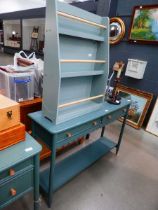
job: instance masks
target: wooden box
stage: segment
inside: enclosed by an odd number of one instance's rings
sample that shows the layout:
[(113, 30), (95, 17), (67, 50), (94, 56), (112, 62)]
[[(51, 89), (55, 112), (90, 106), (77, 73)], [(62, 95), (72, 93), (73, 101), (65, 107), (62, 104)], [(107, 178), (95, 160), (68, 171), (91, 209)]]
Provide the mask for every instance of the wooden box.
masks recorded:
[(11, 128), (1, 131), (0, 132), (0, 150), (2, 150), (17, 143), (21, 141), (24, 141), (25, 139), (25, 125), (24, 125), (20, 123), (19, 125), (14, 126)]
[(0, 131), (2, 131), (17, 125), (20, 123), (20, 111), (19, 104), (16, 102), (2, 95), (0, 95)]

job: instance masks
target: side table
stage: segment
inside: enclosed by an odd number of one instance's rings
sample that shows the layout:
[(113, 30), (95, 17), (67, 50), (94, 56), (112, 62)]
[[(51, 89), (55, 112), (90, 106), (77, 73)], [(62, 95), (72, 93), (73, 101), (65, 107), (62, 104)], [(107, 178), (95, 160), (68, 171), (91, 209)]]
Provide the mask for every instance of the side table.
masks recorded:
[[(43, 116), (42, 112), (36, 112), (28, 115), (32, 120), (32, 134), (36, 139), (40, 138), (50, 149), (52, 151), (50, 161), (50, 167), (49, 167), (40, 173), (40, 185), (46, 194), (48, 201), (48, 207), (51, 207), (52, 204), (53, 192), (70, 180), (75, 176), (98, 160), (100, 158), (110, 151), (115, 148), (116, 150), (116, 155), (118, 152), (120, 147), (123, 134), (128, 111), (130, 104), (130, 100), (122, 99), (121, 104), (116, 106), (105, 102), (101, 109), (70, 120), (65, 123), (63, 123), (56, 125), (51, 122)], [(102, 128), (101, 136), (95, 141), (78, 151), (69, 156), (60, 162), (56, 163), (56, 150), (67, 144), (75, 141), (76, 139), (91, 133), (100, 128)], [(118, 141), (114, 142), (110, 139), (104, 136), (104, 127), (121, 117), (124, 118), (118, 138)]]
[(34, 210), (38, 210), (39, 208), (39, 153), (42, 149), (40, 145), (28, 134), (26, 134), (26, 140), (15, 145), (4, 150), (0, 151), (0, 209), (1, 209), (10, 204), (16, 200), (21, 197), (26, 193), (33, 190), (34, 192)]

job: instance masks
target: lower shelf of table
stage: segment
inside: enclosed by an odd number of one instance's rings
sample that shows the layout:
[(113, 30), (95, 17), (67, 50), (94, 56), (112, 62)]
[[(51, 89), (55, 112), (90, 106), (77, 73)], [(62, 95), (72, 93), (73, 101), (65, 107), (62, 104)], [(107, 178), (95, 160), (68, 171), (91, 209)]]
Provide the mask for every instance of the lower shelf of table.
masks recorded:
[[(55, 191), (60, 187), (82, 171), (91, 165), (96, 161), (102, 157), (117, 145), (117, 144), (108, 139), (104, 137), (103, 137), (92, 143), (86, 147), (71, 155), (67, 158), (63, 160), (55, 165), (53, 181), (53, 191)], [(40, 185), (45, 192), (48, 193), (49, 183), (49, 168), (40, 173)]]

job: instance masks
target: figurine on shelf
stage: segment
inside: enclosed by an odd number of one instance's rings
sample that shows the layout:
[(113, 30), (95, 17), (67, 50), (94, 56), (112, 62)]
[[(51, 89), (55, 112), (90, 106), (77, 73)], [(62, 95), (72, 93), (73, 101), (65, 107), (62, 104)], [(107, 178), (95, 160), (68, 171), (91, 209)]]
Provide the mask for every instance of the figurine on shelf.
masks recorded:
[[(113, 67), (113, 72), (111, 76), (108, 80), (107, 88), (106, 92), (107, 98), (107, 102), (109, 102), (109, 103), (117, 105), (121, 103), (121, 97), (120, 97), (118, 92), (116, 90), (117, 85), (120, 81), (121, 80), (120, 75), (121, 77), (121, 73), (123, 70), (123, 68), (125, 64), (123, 61), (119, 61), (115, 62), (115, 63)], [(116, 79), (115, 77), (113, 88), (112, 93), (110, 91), (110, 84), (112, 79), (114, 75), (116, 75)]]

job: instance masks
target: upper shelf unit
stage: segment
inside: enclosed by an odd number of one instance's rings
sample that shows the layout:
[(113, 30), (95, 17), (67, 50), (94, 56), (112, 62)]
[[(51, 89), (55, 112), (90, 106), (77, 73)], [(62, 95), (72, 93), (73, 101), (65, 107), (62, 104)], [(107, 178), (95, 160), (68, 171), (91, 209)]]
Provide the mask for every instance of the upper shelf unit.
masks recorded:
[[(106, 29), (106, 26), (89, 20), (83, 19), (85, 18), (78, 17), (74, 15), (72, 15), (62, 12), (58, 11), (57, 13), (59, 17), (60, 16), (68, 19), (67, 23), (68, 24), (64, 26), (62, 25), (63, 24), (59, 25), (59, 32), (60, 34), (64, 34), (66, 35), (78, 37), (87, 39), (91, 39), (97, 41), (104, 41), (105, 39), (99, 31), (98, 29), (99, 34), (96, 29), (96, 32), (93, 34), (87, 33), (87, 30), (80, 31), (76, 30), (79, 27), (75, 27), (75, 23), (81, 25), (82, 28), (83, 26), (83, 24), (90, 26), (93, 26), (99, 28)], [(71, 24), (69, 23), (72, 22)], [(71, 26), (74, 25), (73, 27)]]
[(45, 53), (45, 68), (43, 90), (43, 104), (42, 108), (44, 116), (50, 119), (55, 124), (64, 122), (73, 118), (80, 116), (89, 112), (98, 110), (102, 105), (104, 101), (104, 93), (109, 71), (109, 19), (106, 17), (101, 17), (88, 12), (65, 3), (58, 2), (53, 0), (47, 0), (46, 15)]

